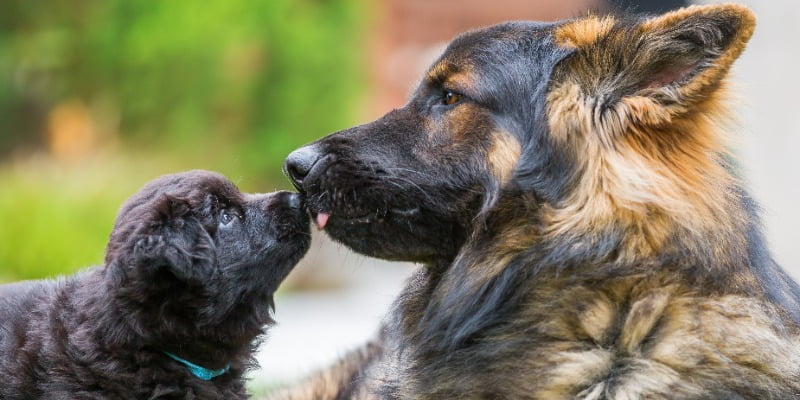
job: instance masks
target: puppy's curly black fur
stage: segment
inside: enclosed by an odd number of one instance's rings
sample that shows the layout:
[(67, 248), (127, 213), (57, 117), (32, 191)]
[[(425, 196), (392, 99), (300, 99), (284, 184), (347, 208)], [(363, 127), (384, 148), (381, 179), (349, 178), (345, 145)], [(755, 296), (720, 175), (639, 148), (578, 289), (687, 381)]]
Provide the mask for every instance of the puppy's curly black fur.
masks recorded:
[[(242, 195), (233, 184), (220, 175), (202, 170), (159, 177), (122, 205), (109, 241), (105, 265), (56, 281), (32, 281), (0, 286), (0, 399), (62, 399), (66, 398), (117, 399), (231, 399), (246, 398), (243, 373), (254, 364), (253, 350), (265, 327), (271, 323), (272, 294), (309, 246), (308, 223), (298, 195), (285, 192), (263, 195)], [(183, 364), (167, 356), (166, 351), (209, 369), (230, 368), (226, 373), (209, 380), (199, 379)]]

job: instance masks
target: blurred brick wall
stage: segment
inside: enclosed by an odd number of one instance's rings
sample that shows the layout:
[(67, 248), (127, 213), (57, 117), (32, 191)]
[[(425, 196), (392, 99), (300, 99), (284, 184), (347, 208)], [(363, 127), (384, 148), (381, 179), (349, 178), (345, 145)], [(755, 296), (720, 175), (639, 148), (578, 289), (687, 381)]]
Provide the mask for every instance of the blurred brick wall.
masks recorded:
[(589, 8), (599, 9), (599, 0), (429, 0), (375, 0), (374, 5), (376, 20), (369, 29), (371, 36), (369, 65), (371, 85), (366, 97), (365, 119), (376, 118), (389, 110), (403, 105), (414, 86), (430, 63), (434, 61), (451, 39), (463, 31), (509, 20), (530, 20), (551, 21), (585, 14)]

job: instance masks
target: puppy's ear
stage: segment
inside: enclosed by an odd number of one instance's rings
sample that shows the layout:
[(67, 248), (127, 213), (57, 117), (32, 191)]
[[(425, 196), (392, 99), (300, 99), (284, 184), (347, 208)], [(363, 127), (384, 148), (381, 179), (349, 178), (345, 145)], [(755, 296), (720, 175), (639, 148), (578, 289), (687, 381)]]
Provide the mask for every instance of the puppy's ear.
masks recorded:
[(143, 221), (122, 221), (137, 225), (133, 228), (127, 228), (123, 225), (117, 227), (112, 235), (112, 244), (118, 229), (125, 243), (117, 248), (114, 255), (109, 245), (110, 266), (115, 269), (114, 273), (127, 277), (134, 275), (147, 278), (156, 276), (160, 272), (167, 272), (179, 280), (192, 284), (202, 284), (214, 271), (215, 250), (213, 240), (196, 216), (191, 213), (192, 208), (188, 200), (164, 194), (142, 207), (147, 207)]
[[(626, 124), (654, 126), (670, 122), (674, 118), (692, 111), (694, 107), (713, 96), (734, 62), (743, 51), (755, 28), (755, 18), (752, 12), (744, 6), (729, 4), (690, 7), (647, 20), (634, 22), (620, 21), (612, 17), (590, 17), (570, 22), (555, 29), (554, 38), (558, 45), (572, 48), (576, 51), (556, 68), (549, 100), (552, 106), (560, 101), (564, 107), (570, 102), (582, 100), (596, 128), (612, 131), (625, 129)], [(605, 132), (611, 135), (622, 132)]]

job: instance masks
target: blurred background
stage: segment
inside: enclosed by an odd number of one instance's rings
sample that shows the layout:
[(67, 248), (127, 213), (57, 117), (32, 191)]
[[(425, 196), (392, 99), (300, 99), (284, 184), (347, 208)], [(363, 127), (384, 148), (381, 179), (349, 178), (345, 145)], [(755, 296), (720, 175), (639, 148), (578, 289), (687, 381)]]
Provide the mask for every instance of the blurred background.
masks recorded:
[[(56, 276), (102, 262), (104, 246), (119, 204), (147, 181), (161, 174), (194, 168), (212, 169), (226, 174), (245, 191), (261, 192), (291, 188), (280, 172), (283, 158), (294, 148), (336, 130), (368, 121), (402, 104), (424, 69), (458, 32), (510, 19), (556, 20), (614, 7), (653, 13), (683, 4), (681, 0), (628, 0), (610, 5), (603, 0), (493, 0), (490, 6), (483, 0), (227, 0), (143, 2), (120, 0), (3, 0), (0, 4), (0, 282)], [(793, 0), (746, 1), (760, 17), (756, 35), (735, 70), (739, 140), (736, 149), (742, 160), (743, 176), (765, 208), (764, 222), (777, 260), (800, 279), (799, 225), (800, 175), (800, 118), (796, 72), (800, 65), (800, 3)], [(325, 364), (372, 335), (413, 265), (384, 262), (359, 256), (316, 233), (312, 250), (284, 285), (277, 300), (278, 324), (259, 356), (262, 367), (252, 375), (254, 391), (291, 380)]]

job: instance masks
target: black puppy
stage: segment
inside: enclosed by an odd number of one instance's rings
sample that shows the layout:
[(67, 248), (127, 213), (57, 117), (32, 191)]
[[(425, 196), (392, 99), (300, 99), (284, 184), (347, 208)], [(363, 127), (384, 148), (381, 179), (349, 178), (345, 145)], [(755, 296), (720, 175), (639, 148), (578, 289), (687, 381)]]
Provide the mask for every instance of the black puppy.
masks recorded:
[(122, 206), (110, 238), (104, 267), (91, 269), (58, 281), (33, 281), (0, 286), (0, 399), (237, 399), (246, 397), (243, 373), (254, 364), (253, 351), (258, 337), (272, 321), (273, 294), (279, 284), (306, 251), (309, 244), (308, 222), (298, 195), (286, 192), (261, 195), (245, 195), (221, 175), (202, 170), (165, 176), (152, 181)]

